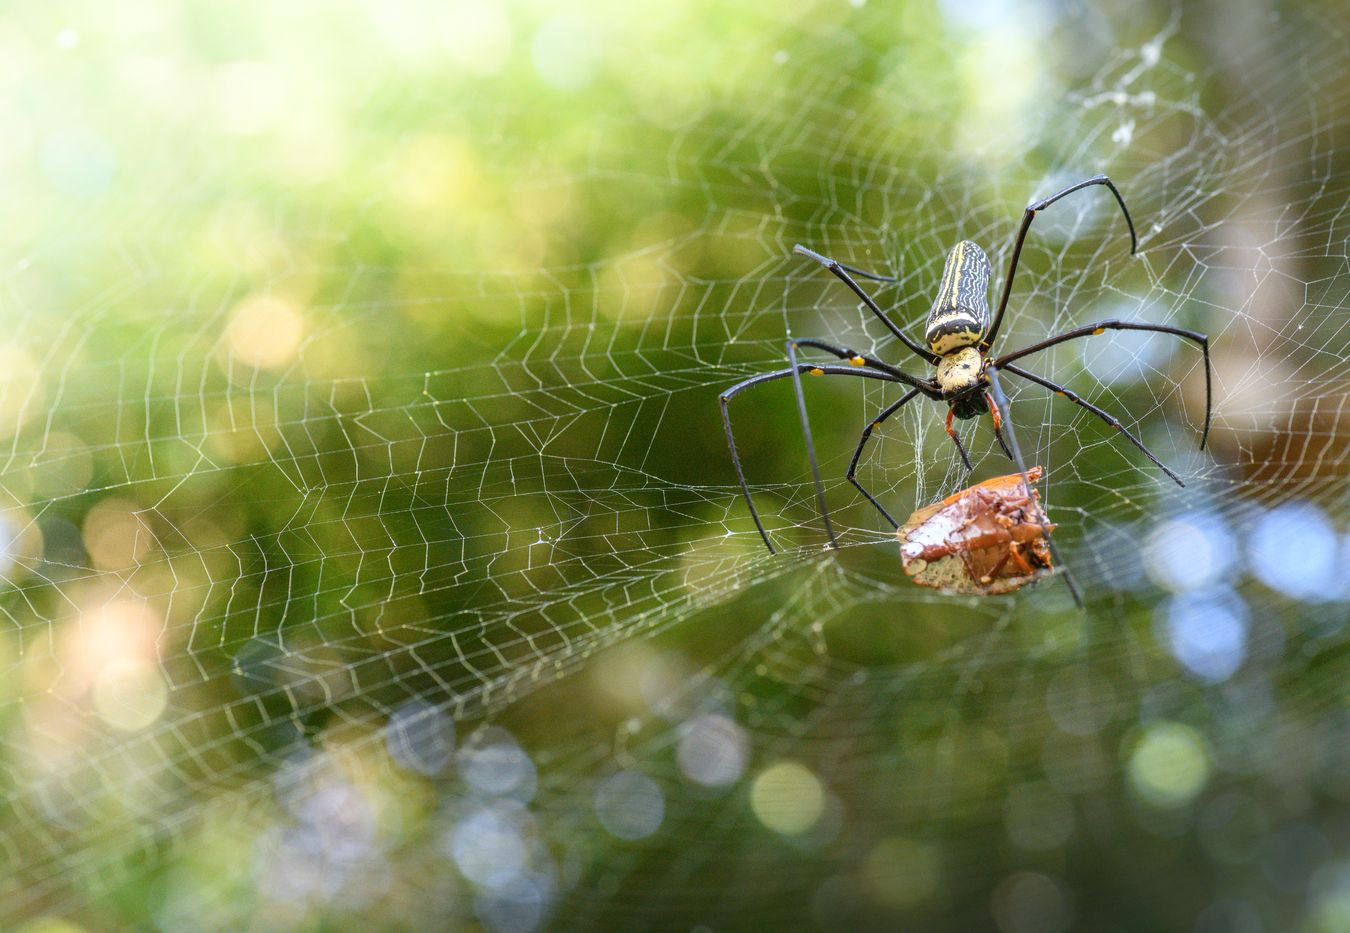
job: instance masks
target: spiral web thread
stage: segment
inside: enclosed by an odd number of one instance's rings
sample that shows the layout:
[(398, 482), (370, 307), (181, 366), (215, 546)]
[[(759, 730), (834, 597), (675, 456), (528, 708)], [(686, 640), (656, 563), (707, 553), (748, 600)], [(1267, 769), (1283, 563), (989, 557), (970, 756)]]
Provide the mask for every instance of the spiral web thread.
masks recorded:
[[(8, 662), (4, 899), (15, 913), (84, 909), (221, 820), (294, 822), (307, 792), (393, 765), (381, 755), (405, 736), (468, 735), (480, 721), (512, 724), (538, 772), (528, 823), (542, 844), (530, 873), (502, 884), (460, 879), (463, 907), (501, 928), (530, 926), (529, 905), (580, 926), (667, 914), (735, 918), (740, 891), (823, 880), (833, 862), (827, 842), (781, 843), (756, 822), (742, 783), (694, 790), (675, 754), (698, 718), (714, 715), (754, 770), (783, 757), (810, 763), (844, 825), (883, 811), (916, 838), (944, 833), (943, 790), (963, 766), (957, 733), (996, 734), (1017, 761), (1018, 710), (1045, 709), (1047, 691), (1080, 699), (1088, 721), (1139, 701), (1167, 656), (1157, 632), (1113, 625), (1129, 602), (1190, 589), (1170, 568), (1191, 558), (1159, 528), (1236, 534), (1238, 552), (1212, 562), (1249, 619), (1247, 665), (1273, 667), (1295, 641), (1343, 645), (1344, 574), (1297, 604), (1246, 549), (1251, 529), (1289, 503), (1313, 503), (1349, 555), (1347, 173), (1338, 145), (1350, 104), (1345, 38), (1334, 21), (1273, 21), (1239, 76), (1191, 71), (1171, 57), (1179, 21), (1130, 43), (1012, 138), (956, 145), (885, 118), (908, 103), (836, 66), (842, 49), (861, 73), (883, 62), (865, 43), (867, 9), (827, 36), (770, 35), (746, 59), (794, 50), (768, 85), (737, 89), (760, 103), (755, 118), (733, 128), (693, 116), (664, 139), (664, 174), (608, 163), (603, 152), (570, 179), (584, 190), (651, 186), (703, 205), (702, 223), (597, 263), (515, 275), (467, 270), (421, 273), (418, 299), (340, 302), (313, 310), (307, 341), (336, 333), (354, 341), (425, 307), (467, 320), (503, 307), (520, 312), (516, 338), (450, 367), (315, 379), (299, 359), (273, 378), (193, 353), (192, 340), (220, 347), (232, 301), (186, 282), (179, 304), (140, 313), (132, 353), (101, 353), (104, 304), (68, 309), (58, 326), (11, 305), (15, 341), (41, 369), (45, 391), (6, 408), (23, 412), (4, 461), (11, 490), (75, 458), (68, 437), (88, 436), (98, 468), (86, 488), (12, 503), (15, 570), (5, 598)], [(1187, 479), (1180, 491), (1089, 414), (1011, 377), (1012, 417), (1031, 460), (1047, 468), (1044, 501), (1091, 610), (1082, 624), (1056, 581), (1004, 599), (953, 600), (914, 586), (900, 574), (888, 528), (842, 479), (856, 430), (896, 396), (893, 387), (844, 379), (807, 383), (823, 473), (846, 548), (827, 555), (804, 455), (763, 462), (755, 431), (796, 431), (788, 382), (753, 390), (732, 405), (757, 503), (784, 555), (763, 550), (720, 450), (717, 391), (782, 364), (785, 336), (822, 336), (926, 374), (824, 271), (790, 254), (794, 241), (900, 279), (868, 288), (915, 334), (950, 244), (963, 237), (985, 244), (1000, 274), (1023, 201), (1103, 169), (1120, 183), (1140, 230), (1136, 259), (1110, 199), (1088, 191), (1047, 212), (1034, 226), (1002, 339), (1009, 348), (1103, 317), (1205, 329), (1215, 351), (1212, 452), (1196, 453), (1203, 401), (1199, 353), (1179, 340), (1116, 333), (1060, 346), (1030, 362), (1121, 417)], [(941, 409), (920, 399), (880, 431), (859, 475), (899, 516), (967, 483), (941, 431)], [(123, 732), (90, 715), (79, 662), (107, 637), (141, 638), (140, 606), (163, 622), (148, 630), (168, 705), (150, 725)], [(367, 879), (377, 899), (427, 873), (454, 873), (437, 833), (453, 835), (461, 790), (444, 776), (423, 846), (324, 869)], [(569, 713), (569, 690), (610, 677), (612, 657), (642, 659), (667, 679), (646, 690), (646, 710), (609, 719)], [(596, 789), (615, 773), (642, 775), (625, 800), (659, 808), (660, 861), (597, 832)], [(127, 560), (113, 570), (60, 543), (63, 524), (94, 499), (137, 529)], [(227, 502), (255, 499), (288, 519), (276, 528), (188, 529), (203, 488)], [(882, 662), (851, 657), (852, 627), (905, 624), (919, 634)], [(1280, 694), (1309, 737), (1333, 727), (1318, 676)], [(1010, 472), (981, 425), (967, 436), (981, 476)], [(151, 266), (108, 288), (107, 305), (135, 305), (143, 281), (166, 276)], [(953, 842), (946, 881), (959, 891), (973, 851)], [(1220, 114), (1206, 110), (1205, 89), (1228, 80), (1237, 88)], [(791, 919), (788, 901), (754, 901), (757, 920)], [(688, 270), (710, 253), (740, 271), (712, 277)], [(260, 830), (251, 853), (283, 850), (277, 830)], [(193, 910), (167, 896), (161, 917), (187, 924)], [(913, 798), (898, 812), (879, 802), (887, 783)], [(712, 438), (680, 459), (690, 422)], [(1000, 701), (972, 724), (973, 698), (990, 690)], [(910, 735), (895, 735), (897, 709), (917, 714)], [(1115, 672), (1107, 688), (1084, 687), (1095, 667)], [(240, 909), (221, 885), (214, 917)], [(44, 536), (40, 556), (22, 550), (35, 528)]]

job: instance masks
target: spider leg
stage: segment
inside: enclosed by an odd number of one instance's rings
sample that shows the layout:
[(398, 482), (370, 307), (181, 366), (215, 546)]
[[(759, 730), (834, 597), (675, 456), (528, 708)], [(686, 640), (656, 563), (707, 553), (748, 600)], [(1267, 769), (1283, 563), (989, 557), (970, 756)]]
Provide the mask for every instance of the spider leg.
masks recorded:
[[(922, 392), (934, 398), (941, 394), (935, 387), (920, 379), (873, 358), (858, 354), (851, 349), (834, 345), (814, 338), (789, 339), (786, 346), (789, 363), (797, 368), (797, 348), (804, 347), (819, 349), (848, 361), (851, 366), (880, 370), (898, 381), (912, 386), (912, 393)], [(800, 419), (822, 519), (832, 546), (837, 548), (838, 544), (830, 519), (820, 472), (809, 422), (799, 370), (793, 368), (793, 377)]]
[(1025, 210), (1014, 245), (998, 308), (981, 343), (981, 348), (986, 350), (992, 346), (1004, 315), (1017, 269), (1021, 251), (1031, 224), (1037, 214), (1068, 195), (1090, 186), (1101, 185), (1108, 188), (1124, 213), (1131, 237), (1131, 255), (1137, 250), (1137, 238), (1132, 219), (1119, 191), (1105, 174), (1099, 174), (1069, 186), (1050, 197), (1033, 202)]
[(837, 549), (839, 545), (830, 520), (820, 471), (816, 455), (805, 402), (805, 397), (797, 360), (797, 343), (790, 340), (787, 344), (788, 361), (790, 365), (800, 420), (803, 432), (807, 454), (823, 524), (832, 547)]
[(963, 462), (968, 472), (973, 471), (973, 466), (963, 445), (956, 430), (952, 427), (953, 410), (949, 407), (945, 423), (945, 431), (951, 437), (961, 456)]
[(1087, 401), (1071, 390), (1050, 380), (1008, 363), (1004, 368), (1009, 372), (1049, 389), (1094, 414), (1125, 436), (1157, 466), (1161, 469), (1180, 486), (1186, 486), (1181, 478), (1157, 458), (1138, 437), (1131, 432), (1116, 418), (1097, 406)]
[[(819, 349), (846, 360), (853, 366), (879, 370), (893, 379), (911, 385), (914, 392), (923, 392), (933, 397), (940, 394), (935, 387), (920, 379), (873, 358), (858, 354), (847, 348), (836, 346), (813, 338), (789, 339), (786, 345), (807, 452), (823, 523), (832, 546), (837, 548), (838, 544), (830, 519), (807, 412), (797, 356), (797, 347), (809, 347)], [(956, 444), (960, 450), (959, 438)], [(966, 454), (962, 448), (963, 459)]]
[(891, 382), (903, 382), (885, 373), (867, 369), (839, 366), (818, 366), (810, 364), (798, 364), (795, 368), (779, 370), (754, 376), (732, 386), (720, 393), (719, 400), (729, 449), (740, 487), (752, 517), (759, 532), (770, 553), (776, 553), (754, 504), (737, 449), (729, 413), (729, 402), (737, 395), (754, 386), (779, 379), (798, 376), (801, 371), (822, 375), (845, 375)]
[(889, 283), (894, 283), (898, 281), (897, 277), (883, 275), (866, 271), (859, 268), (842, 263), (838, 263), (839, 267), (855, 276), (861, 277), (875, 281)]
[(873, 505), (894, 528), (898, 529), (900, 525), (879, 502), (856, 478), (856, 470), (863, 451), (874, 429), (882, 424), (913, 398), (921, 392), (918, 388), (913, 388), (899, 400), (886, 408), (864, 428), (847, 470), (846, 477)]
[[(1035, 495), (1027, 475), (1027, 469), (1020, 450), (1011, 417), (1003, 417), (999, 420), (1006, 425), (1009, 444), (1012, 454), (1012, 458), (1022, 476), (1024, 489), (1035, 515), (1044, 529), (1045, 539), (1054, 560), (1061, 568), (1064, 578), (1076, 605), (1082, 610), (1083, 603), (1069, 571), (1054, 543), (1048, 528), (1050, 523)], [(985, 372), (988, 378), (992, 395), (991, 401), (995, 408), (1010, 414), (1010, 407), (1003, 391), (998, 377), (996, 364), (990, 362), (987, 366)]]
[(998, 408), (994, 403), (989, 393), (985, 391), (985, 396), (986, 404), (990, 412), (993, 423), (993, 430), (995, 437), (1006, 456), (1012, 461), (1013, 456), (1002, 433), (1002, 420)]
[(1107, 330), (1136, 330), (1169, 334), (1193, 341), (1199, 345), (1202, 351), (1205, 370), (1206, 386), (1205, 416), (1200, 448), (1204, 450), (1210, 428), (1212, 408), (1212, 377), (1208, 336), (1198, 332), (1169, 326), (1118, 321), (1113, 319), (1079, 327), (1004, 355), (994, 362), (1003, 368), (1008, 363), (1027, 355), (1073, 339), (1101, 334)]
[(929, 381), (914, 376), (875, 358), (857, 353), (853, 350), (813, 338), (800, 338), (788, 340), (789, 356), (793, 347), (805, 347), (818, 349), (847, 361), (853, 366), (875, 369), (885, 373), (895, 380), (909, 385), (933, 399), (941, 397), (941, 391)]
[(986, 404), (990, 412), (993, 425), (995, 430), (1001, 430), (1002, 424), (1001, 412), (989, 392), (984, 392)]
[(1007, 443), (1004, 437), (1000, 426), (994, 426), (994, 435), (1002, 450), (1009, 460), (1013, 460), (1012, 452)]
[(833, 274), (846, 284), (906, 347), (930, 364), (936, 364), (940, 358), (911, 339), (900, 329), (880, 307), (872, 297), (867, 294), (849, 274), (845, 267), (836, 262), (799, 244), (793, 248), (795, 253), (809, 257), (824, 266)]

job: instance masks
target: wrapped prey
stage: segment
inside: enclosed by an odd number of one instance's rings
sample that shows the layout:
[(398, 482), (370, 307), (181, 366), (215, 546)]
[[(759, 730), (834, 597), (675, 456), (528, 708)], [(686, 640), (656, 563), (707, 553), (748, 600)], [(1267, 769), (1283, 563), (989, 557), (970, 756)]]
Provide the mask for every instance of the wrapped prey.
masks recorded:
[(1031, 499), (1019, 473), (989, 479), (914, 512), (897, 532), (904, 571), (918, 584), (951, 593), (985, 595), (1009, 593), (1050, 573), (1052, 562), (1047, 536), (1056, 526), (1047, 523), (1034, 485), (1043, 473), (1038, 465), (1027, 470)]

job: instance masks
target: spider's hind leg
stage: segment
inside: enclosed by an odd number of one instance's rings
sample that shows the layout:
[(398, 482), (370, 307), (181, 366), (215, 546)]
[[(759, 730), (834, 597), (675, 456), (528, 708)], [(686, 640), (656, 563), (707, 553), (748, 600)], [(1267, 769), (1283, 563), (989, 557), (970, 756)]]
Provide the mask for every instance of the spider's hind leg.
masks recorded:
[(1052, 391), (1095, 415), (1124, 436), (1151, 461), (1180, 486), (1184, 487), (1185, 483), (1177, 473), (1166, 465), (1132, 432), (1116, 417), (1088, 401), (1069, 388), (1012, 364), (1004, 364), (1006, 370)]

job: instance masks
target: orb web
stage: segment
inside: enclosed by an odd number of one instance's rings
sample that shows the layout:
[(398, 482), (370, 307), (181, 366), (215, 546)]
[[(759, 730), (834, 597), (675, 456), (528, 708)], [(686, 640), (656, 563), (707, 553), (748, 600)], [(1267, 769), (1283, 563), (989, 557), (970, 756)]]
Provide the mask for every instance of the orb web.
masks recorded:
[[(63, 126), (14, 103), (59, 212), (19, 214), (7, 278), (4, 487), (3, 908), (17, 920), (52, 913), (182, 927), (360, 917), (505, 929), (853, 922), (1089, 923), (1094, 885), (1142, 883), (1152, 852), (1190, 837), (1233, 879), (1264, 857), (1268, 897), (1213, 896), (1196, 912), (1281, 919), (1335, 908), (1338, 840), (1317, 817), (1344, 809), (1344, 639), (1350, 552), (1345, 124), (1350, 117), (1350, 62), (1340, 21), (1314, 7), (1274, 16), (1241, 10), (1209, 39), (1177, 6), (1145, 29), (1099, 14), (1009, 23), (942, 5), (913, 21), (869, 5), (786, 22), (745, 13), (724, 39), (693, 51), (643, 39), (645, 87), (595, 94), (560, 128), (548, 97), (481, 95), (451, 118), (436, 106), (417, 34), (391, 12), (353, 53), (383, 78), (343, 104), (350, 146), (385, 158), (373, 207), (342, 188), (358, 165), (286, 135), (306, 86), (285, 75), (286, 40), (212, 77), (220, 131), (160, 108), (161, 135), (132, 136), (75, 107)], [(1138, 256), (1109, 197), (1088, 190), (1042, 214), (1029, 238), (1001, 340), (1010, 349), (1094, 320), (1120, 318), (1205, 330), (1214, 349), (1214, 429), (1202, 453), (1203, 371), (1195, 347), (1165, 336), (1112, 333), (1048, 349), (1026, 364), (1116, 414), (1185, 478), (1179, 489), (1090, 414), (1010, 376), (1011, 416), (1030, 461), (1045, 467), (1044, 502), (1089, 609), (1079, 615), (1056, 579), (1005, 598), (955, 599), (916, 588), (901, 574), (892, 531), (843, 478), (859, 431), (897, 392), (862, 380), (807, 380), (808, 408), (842, 550), (828, 553), (787, 381), (739, 396), (731, 408), (756, 503), (781, 554), (767, 553), (740, 498), (717, 418), (718, 391), (783, 363), (786, 338), (818, 336), (928, 375), (824, 270), (791, 254), (794, 242), (898, 279), (865, 286), (916, 335), (951, 243), (971, 238), (989, 250), (997, 278), (1027, 201), (1101, 170), (1117, 180), (1140, 230)], [(876, 433), (858, 476), (898, 516), (968, 484), (934, 405), (919, 399)], [(553, 18), (528, 49), (540, 81), (563, 93), (601, 79), (584, 20)], [(485, 7), (472, 20), (487, 44), (454, 48), (466, 72), (489, 68), (507, 26)], [(983, 424), (964, 433), (980, 478), (1011, 471)], [(238, 108), (237, 96), (281, 77), (277, 113)], [(65, 28), (56, 46), (95, 74), (104, 54)], [(568, 217), (600, 218), (624, 234), (571, 236)], [(323, 26), (330, 41), (359, 28), (365, 14)], [(1099, 859), (1100, 875), (1065, 863), (1073, 851)], [(613, 53), (606, 68), (636, 74), (632, 53)], [(921, 44), (922, 27), (946, 30), (948, 44)]]

